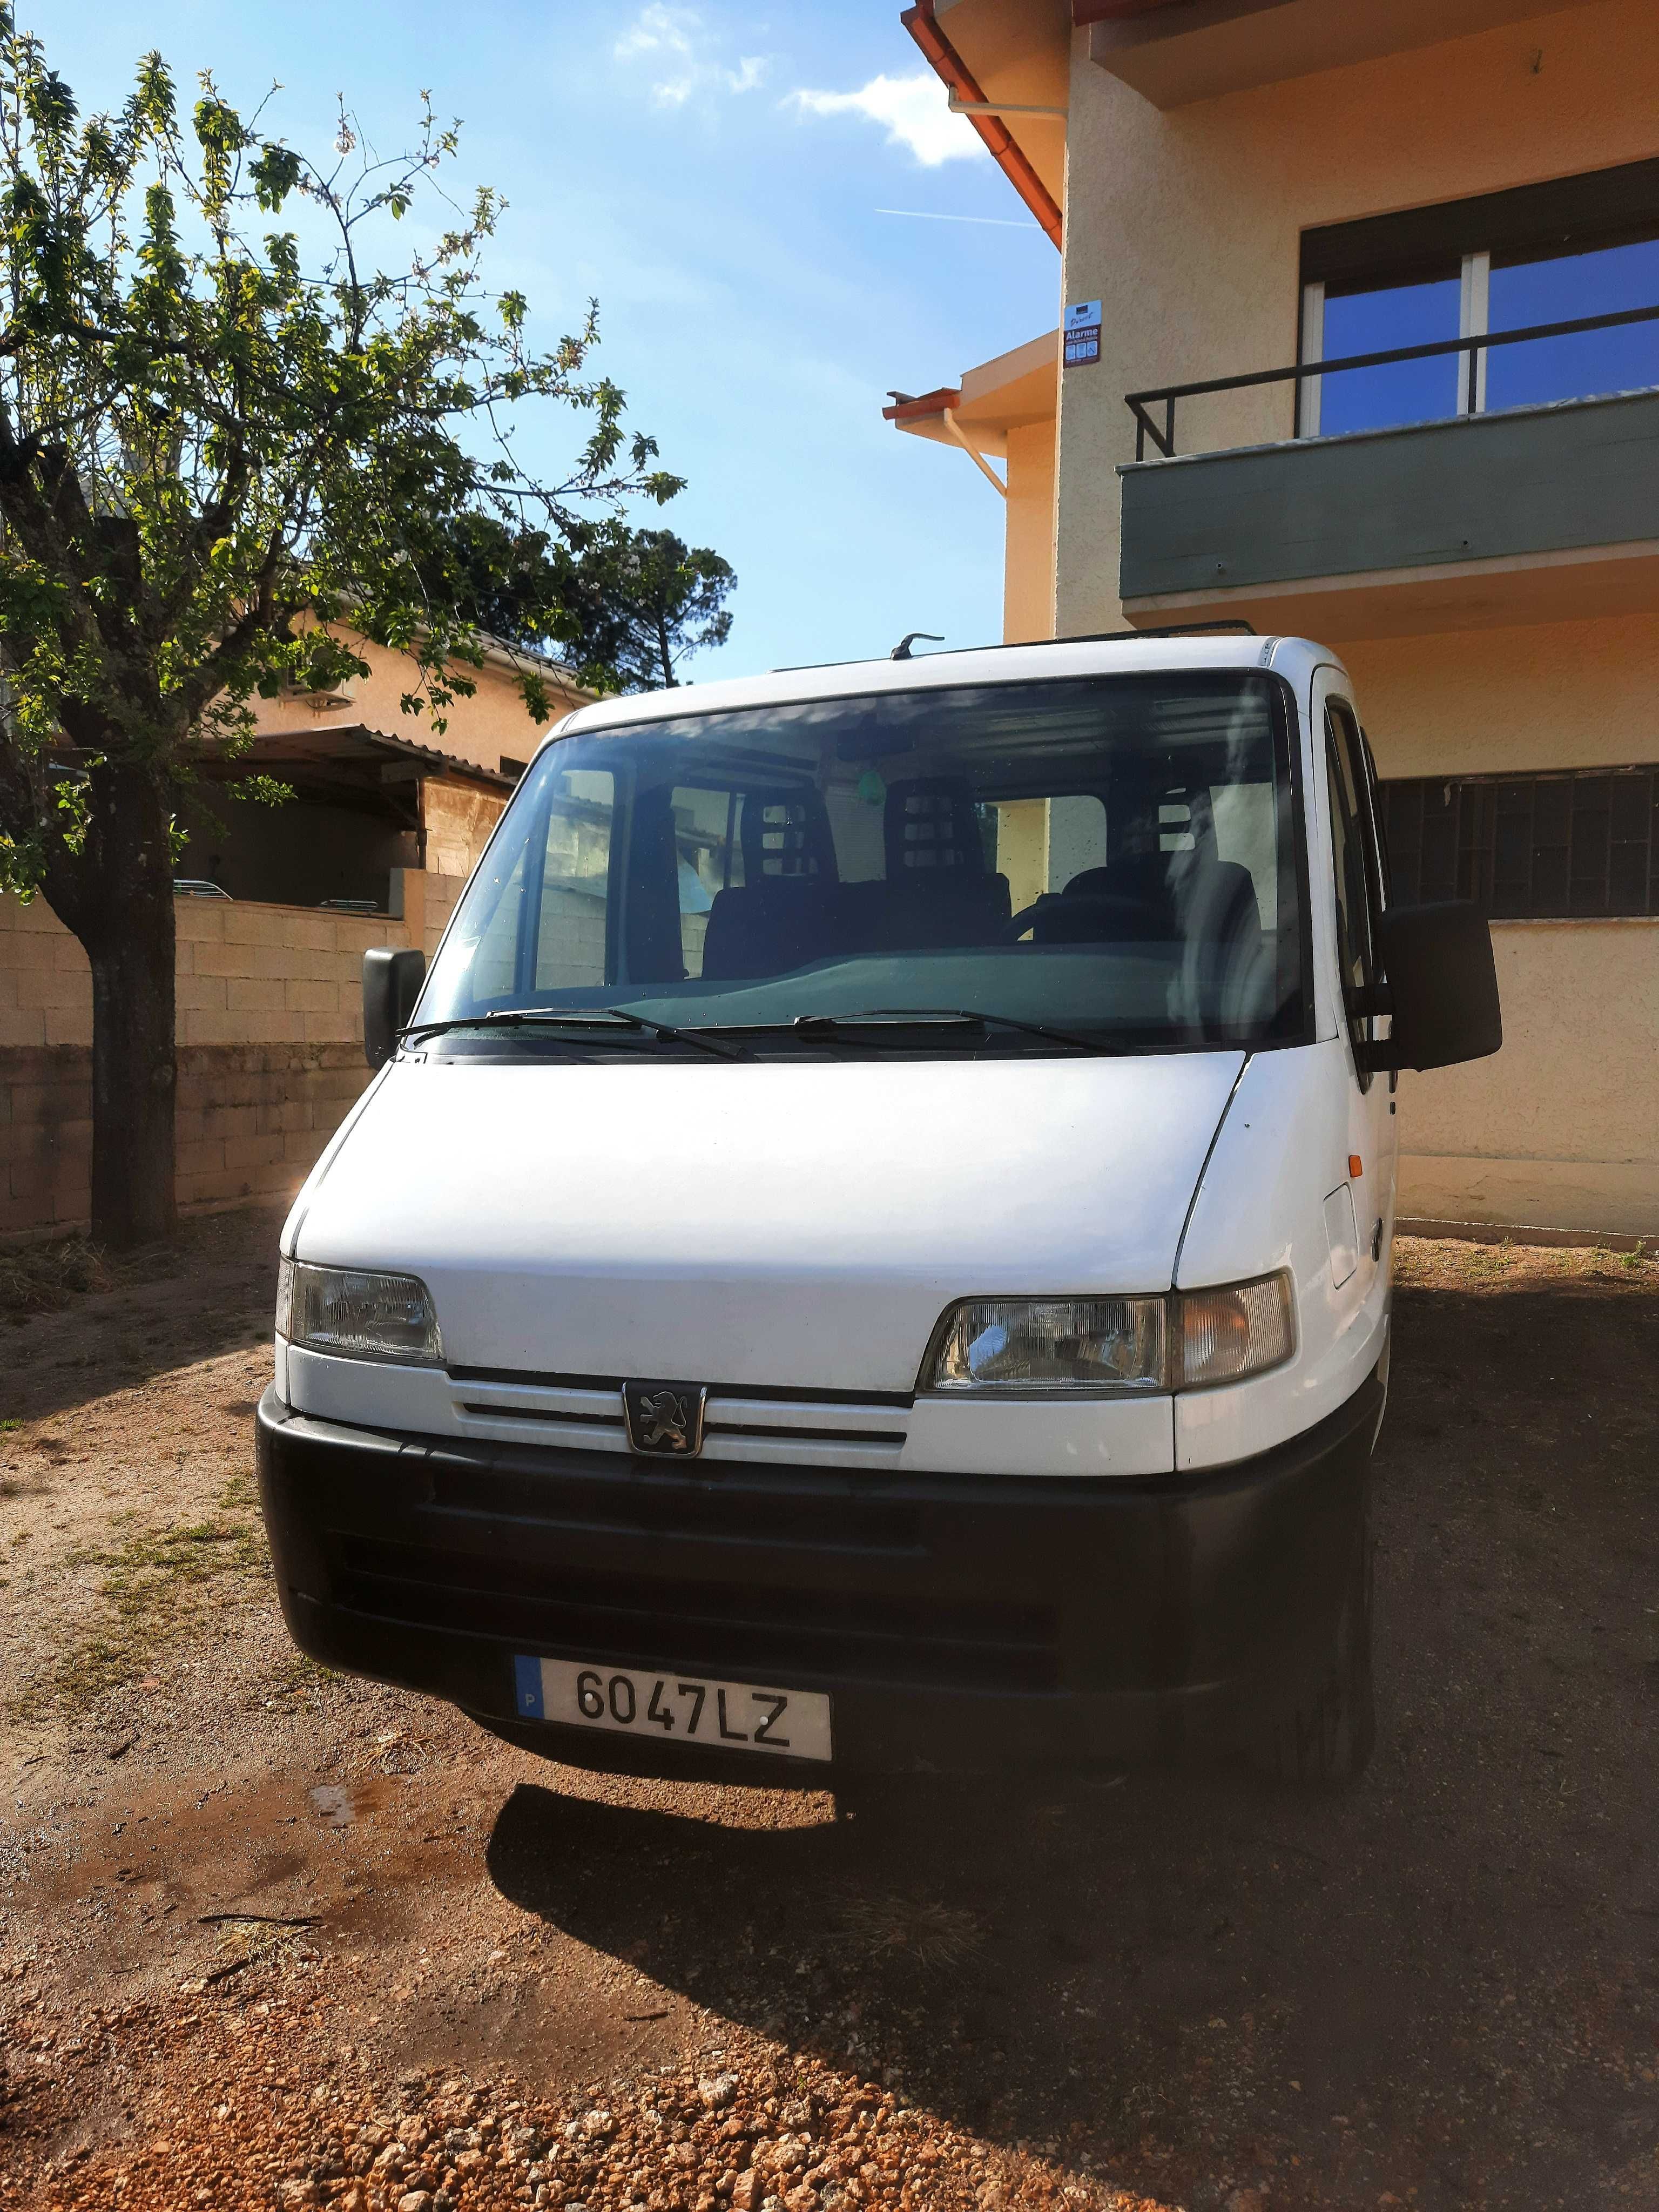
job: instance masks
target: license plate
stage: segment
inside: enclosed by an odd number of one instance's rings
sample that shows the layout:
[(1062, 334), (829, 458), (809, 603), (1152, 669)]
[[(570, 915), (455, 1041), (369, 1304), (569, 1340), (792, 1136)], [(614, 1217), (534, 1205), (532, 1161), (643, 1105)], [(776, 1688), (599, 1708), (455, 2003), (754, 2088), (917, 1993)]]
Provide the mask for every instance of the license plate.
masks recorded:
[(514, 1661), (518, 1713), (522, 1717), (609, 1730), (652, 1741), (689, 1741), (734, 1750), (828, 1761), (832, 1758), (831, 1702), (828, 1694), (776, 1689), (687, 1675), (520, 1656)]

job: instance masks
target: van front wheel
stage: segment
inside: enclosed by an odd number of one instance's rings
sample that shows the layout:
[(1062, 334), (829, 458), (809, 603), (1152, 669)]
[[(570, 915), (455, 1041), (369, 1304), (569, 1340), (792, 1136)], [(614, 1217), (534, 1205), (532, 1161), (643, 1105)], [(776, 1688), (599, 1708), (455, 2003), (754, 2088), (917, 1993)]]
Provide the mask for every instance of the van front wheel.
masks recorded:
[(1278, 1779), (1307, 1784), (1338, 1784), (1358, 1779), (1368, 1765), (1376, 1740), (1372, 1656), (1372, 1545), (1368, 1531), (1362, 1535), (1333, 1639), (1324, 1664), (1297, 1695), (1266, 1718), (1252, 1747), (1253, 1765)]

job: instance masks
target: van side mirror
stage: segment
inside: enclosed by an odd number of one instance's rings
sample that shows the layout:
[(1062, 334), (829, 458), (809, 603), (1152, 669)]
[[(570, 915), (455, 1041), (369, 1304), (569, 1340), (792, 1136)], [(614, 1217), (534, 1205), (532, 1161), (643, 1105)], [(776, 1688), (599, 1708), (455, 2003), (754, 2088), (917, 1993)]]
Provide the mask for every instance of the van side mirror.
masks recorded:
[(1496, 1053), (1504, 1042), (1499, 994), (1489, 926), (1480, 908), (1470, 902), (1455, 901), (1389, 908), (1379, 918), (1378, 953), (1385, 981), (1375, 1010), (1392, 1012), (1392, 1035), (1366, 1048), (1366, 1062), (1373, 1070), (1429, 1069), (1468, 1061)]
[(407, 1025), (425, 977), (425, 953), (417, 950), (377, 948), (364, 952), (362, 973), (364, 1048), (369, 1067), (378, 1069), (392, 1056), (398, 1031)]

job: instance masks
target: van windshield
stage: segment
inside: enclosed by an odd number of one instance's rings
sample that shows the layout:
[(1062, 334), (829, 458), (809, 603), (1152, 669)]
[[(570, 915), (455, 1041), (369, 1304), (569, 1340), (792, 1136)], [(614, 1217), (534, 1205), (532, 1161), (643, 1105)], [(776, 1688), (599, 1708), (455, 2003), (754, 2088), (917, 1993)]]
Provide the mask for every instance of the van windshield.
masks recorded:
[(757, 1031), (810, 1018), (946, 1008), (1081, 1033), (1106, 1048), (1170, 1050), (1300, 1041), (1307, 1022), (1295, 788), (1283, 686), (1255, 673), (1167, 672), (889, 692), (647, 720), (556, 740), (532, 765), (459, 906), (417, 1010), (422, 1024), (518, 1011), (618, 1008), (678, 1028)]

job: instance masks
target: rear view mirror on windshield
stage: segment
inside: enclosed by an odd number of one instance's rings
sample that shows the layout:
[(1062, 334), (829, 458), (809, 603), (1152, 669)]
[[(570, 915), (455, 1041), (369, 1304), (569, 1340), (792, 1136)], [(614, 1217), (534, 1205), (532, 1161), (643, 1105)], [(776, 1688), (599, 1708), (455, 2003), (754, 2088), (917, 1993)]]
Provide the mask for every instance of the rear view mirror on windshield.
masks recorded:
[(1501, 1048), (1503, 1036), (1499, 995), (1489, 927), (1480, 908), (1468, 901), (1389, 907), (1378, 917), (1377, 940), (1384, 984), (1379, 1011), (1392, 1012), (1392, 1035), (1366, 1048), (1366, 1060), (1373, 1069), (1431, 1069), (1488, 1056)]

